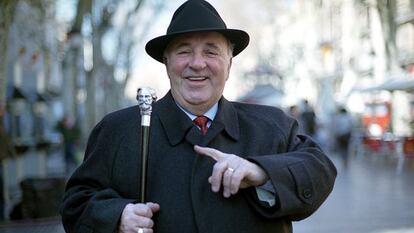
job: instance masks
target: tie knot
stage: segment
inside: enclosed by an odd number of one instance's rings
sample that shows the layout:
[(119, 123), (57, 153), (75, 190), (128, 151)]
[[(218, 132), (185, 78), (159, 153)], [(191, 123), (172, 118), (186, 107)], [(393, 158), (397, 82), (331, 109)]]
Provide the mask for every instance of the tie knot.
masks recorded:
[(194, 121), (196, 125), (200, 127), (204, 125), (207, 125), (208, 119), (206, 116), (197, 116)]
[(202, 134), (204, 135), (206, 134), (208, 129), (207, 124), (207, 123), (209, 119), (205, 116), (199, 116), (194, 119), (194, 123), (200, 128)]

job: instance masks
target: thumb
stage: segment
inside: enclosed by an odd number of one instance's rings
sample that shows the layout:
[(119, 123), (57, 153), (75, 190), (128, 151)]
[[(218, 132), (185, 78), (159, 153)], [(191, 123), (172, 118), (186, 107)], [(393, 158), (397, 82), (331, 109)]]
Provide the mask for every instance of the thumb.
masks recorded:
[(160, 209), (160, 205), (156, 203), (149, 202), (145, 204), (150, 208), (153, 213), (158, 212)]

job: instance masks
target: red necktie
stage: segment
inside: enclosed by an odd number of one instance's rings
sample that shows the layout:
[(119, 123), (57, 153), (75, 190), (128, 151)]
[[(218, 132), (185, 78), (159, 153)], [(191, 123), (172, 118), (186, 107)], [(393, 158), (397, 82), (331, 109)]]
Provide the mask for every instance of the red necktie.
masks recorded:
[(194, 118), (194, 123), (199, 127), (202, 134), (204, 135), (206, 134), (208, 129), (207, 125), (208, 119), (206, 116), (198, 116), (198, 118), (197, 116), (195, 120)]

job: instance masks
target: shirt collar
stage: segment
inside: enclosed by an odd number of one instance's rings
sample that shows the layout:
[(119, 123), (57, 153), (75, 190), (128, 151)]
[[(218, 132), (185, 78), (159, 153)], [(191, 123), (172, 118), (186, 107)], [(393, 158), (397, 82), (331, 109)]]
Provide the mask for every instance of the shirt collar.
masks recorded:
[[(217, 102), (206, 112), (203, 115), (207, 117), (210, 121), (213, 121), (217, 113), (218, 109), (218, 102)], [(189, 112), (182, 107), (179, 103), (175, 101), (176, 105), (193, 121), (197, 116)]]
[[(240, 133), (238, 116), (236, 108), (233, 103), (228, 101), (223, 96), (217, 104), (218, 107), (217, 112), (214, 118), (214, 126), (210, 127), (209, 132), (203, 140), (206, 140), (201, 144), (197, 140), (198, 137), (194, 136), (199, 134), (195, 128), (194, 130), (194, 125), (190, 118), (178, 105), (173, 98), (171, 92), (168, 92), (165, 97), (162, 98), (153, 105), (153, 116), (152, 118), (160, 120), (161, 124), (165, 131), (171, 146), (174, 146), (181, 142), (184, 138), (193, 145), (199, 144), (200, 145), (206, 145), (212, 141), (223, 129), (229, 137), (236, 141), (240, 139)], [(209, 121), (210, 125), (211, 121)]]

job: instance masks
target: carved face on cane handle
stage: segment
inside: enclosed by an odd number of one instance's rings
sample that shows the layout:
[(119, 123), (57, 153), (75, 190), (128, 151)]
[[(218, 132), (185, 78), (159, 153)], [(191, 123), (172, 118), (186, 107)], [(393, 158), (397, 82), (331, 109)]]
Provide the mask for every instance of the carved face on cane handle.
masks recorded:
[(152, 103), (156, 101), (157, 98), (155, 92), (152, 88), (146, 87), (142, 87), (144, 88), (139, 88), (137, 92), (137, 96), (138, 104), (140, 108), (141, 112), (141, 114), (148, 115), (151, 113), (152, 109)]

